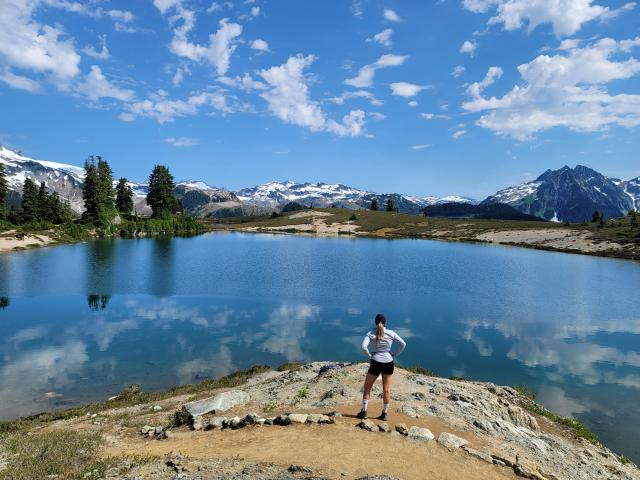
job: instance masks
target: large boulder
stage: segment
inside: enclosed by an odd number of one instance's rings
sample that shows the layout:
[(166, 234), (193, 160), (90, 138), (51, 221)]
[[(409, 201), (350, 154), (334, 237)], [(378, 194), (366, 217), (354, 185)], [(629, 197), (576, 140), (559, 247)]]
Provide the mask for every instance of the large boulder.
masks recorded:
[(469, 443), (468, 441), (453, 434), (446, 432), (442, 432), (437, 439), (438, 443), (439, 443), (445, 447), (453, 449), (461, 447)]
[(194, 417), (200, 416), (209, 413), (217, 413), (226, 411), (238, 405), (242, 405), (246, 403), (250, 400), (249, 394), (241, 390), (232, 390), (220, 393), (212, 397), (201, 400), (190, 402), (185, 405), (186, 410)]

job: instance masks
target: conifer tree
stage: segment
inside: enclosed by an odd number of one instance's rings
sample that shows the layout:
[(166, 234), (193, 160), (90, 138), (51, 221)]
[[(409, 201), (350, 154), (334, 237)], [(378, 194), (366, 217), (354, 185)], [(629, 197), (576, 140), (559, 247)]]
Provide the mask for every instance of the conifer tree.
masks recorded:
[(123, 214), (131, 214), (133, 210), (133, 192), (131, 188), (127, 183), (127, 178), (120, 178), (116, 188), (116, 207), (119, 212)]
[(36, 221), (39, 219), (38, 190), (35, 183), (30, 178), (26, 178), (23, 185), (22, 198), (22, 222), (27, 223)]
[(370, 210), (374, 211), (378, 211), (379, 209), (378, 202), (376, 198), (375, 198), (371, 201)]
[(3, 164), (0, 164), (0, 220), (3, 220), (7, 218), (7, 210), (6, 205), (8, 194), (8, 185), (5, 174), (5, 169)]
[(98, 173), (94, 157), (92, 156), (87, 159), (84, 166), (85, 172), (85, 177), (83, 185), (83, 196), (85, 211), (83, 215), (86, 219), (93, 221), (97, 219), (99, 211), (98, 206)]
[(51, 204), (48, 192), (48, 190), (44, 181), (42, 181), (39, 188), (38, 193), (37, 200), (38, 214), (39, 220), (50, 221), (52, 216), (51, 209)]
[(394, 198), (390, 198), (387, 200), (386, 211), (389, 212), (396, 212), (397, 210), (397, 208), (393, 199)]
[(114, 212), (114, 208), (115, 192), (113, 186), (113, 178), (111, 169), (106, 161), (100, 157), (96, 157), (98, 158), (97, 168), (98, 172), (98, 184), (97, 188), (99, 211), (100, 215), (108, 215)]
[(149, 178), (149, 191), (147, 197), (147, 203), (151, 208), (153, 212), (152, 217), (163, 217), (171, 215), (179, 210), (179, 206), (177, 201), (173, 196), (173, 192), (174, 186), (173, 177), (166, 166), (160, 165), (156, 165), (153, 170)]

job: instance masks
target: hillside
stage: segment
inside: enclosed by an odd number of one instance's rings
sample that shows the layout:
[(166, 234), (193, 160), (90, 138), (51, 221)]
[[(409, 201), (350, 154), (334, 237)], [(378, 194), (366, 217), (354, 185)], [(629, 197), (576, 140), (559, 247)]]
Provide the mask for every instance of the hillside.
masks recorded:
[(453, 203), (444, 203), (444, 204), (425, 207), (424, 212), (427, 217), (458, 218), (469, 218), (484, 219), (507, 220), (540, 221), (539, 217), (522, 213), (508, 205), (499, 203), (478, 205)]
[[(372, 419), (361, 422), (353, 417), (358, 410), (366, 364), (329, 364), (286, 365), (276, 371), (264, 367), (155, 394), (131, 388), (107, 402), (5, 424), (0, 440), (0, 478), (44, 478), (51, 474), (66, 478), (237, 479), (359, 479), (388, 478), (417, 479), (535, 479), (592, 480), (604, 478), (639, 479), (638, 467), (597, 443), (597, 439), (578, 422), (553, 414), (512, 388), (487, 383), (439, 378), (422, 369), (415, 372), (398, 367), (394, 375), (393, 396), (387, 422)], [(379, 380), (374, 386), (369, 411), (373, 418), (381, 408)]]

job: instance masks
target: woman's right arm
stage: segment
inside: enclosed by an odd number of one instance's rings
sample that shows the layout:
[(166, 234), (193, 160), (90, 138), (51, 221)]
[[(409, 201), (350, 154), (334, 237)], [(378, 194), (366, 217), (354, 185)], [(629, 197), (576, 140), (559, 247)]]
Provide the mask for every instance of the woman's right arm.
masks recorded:
[(369, 347), (370, 339), (368, 333), (364, 338), (361, 345), (361, 350), (363, 354), (369, 358), (371, 358), (371, 355), (368, 348)]

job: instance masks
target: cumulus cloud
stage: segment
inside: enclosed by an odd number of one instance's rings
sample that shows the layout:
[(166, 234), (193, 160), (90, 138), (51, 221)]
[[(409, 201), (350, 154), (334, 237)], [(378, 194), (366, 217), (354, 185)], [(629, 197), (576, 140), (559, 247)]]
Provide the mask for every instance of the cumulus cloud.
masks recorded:
[(409, 98), (413, 97), (419, 93), (423, 90), (429, 88), (428, 86), (424, 86), (410, 83), (406, 82), (397, 82), (389, 84), (392, 91), (392, 95), (396, 96), (400, 96), (405, 98)]
[(601, 39), (584, 47), (568, 48), (555, 55), (540, 55), (531, 62), (518, 67), (522, 82), (500, 98), (494, 97), (487, 98), (482, 96), (482, 90), (502, 74), (502, 70), (492, 67), (483, 81), (471, 85), (468, 90), (471, 98), (462, 105), (467, 112), (487, 112), (477, 121), (478, 125), (503, 135), (508, 135), (521, 140), (529, 139), (535, 133), (552, 128), (563, 126), (578, 132), (590, 132), (602, 130), (615, 125), (632, 127), (640, 125), (640, 95), (621, 93), (610, 95), (606, 87), (607, 83), (630, 78), (640, 73), (640, 62), (632, 57), (621, 58), (640, 44), (640, 37), (628, 40), (618, 41), (608, 38)]
[(262, 93), (261, 97), (267, 102), (269, 111), (284, 122), (304, 127), (314, 132), (323, 131), (331, 132), (343, 136), (358, 136), (364, 133), (365, 113), (360, 110), (355, 110), (344, 116), (341, 123), (328, 119), (318, 103), (312, 100), (309, 95), (309, 90), (303, 71), (315, 61), (315, 57), (311, 55), (306, 56), (298, 55), (289, 58), (285, 64), (261, 70), (258, 75), (269, 85), (270, 89)]
[(269, 51), (269, 47), (268, 43), (264, 40), (260, 39), (255, 39), (257, 40), (253, 40), (250, 44), (250, 47), (255, 50), (262, 52), (267, 52)]
[(385, 8), (383, 12), (383, 17), (387, 20), (391, 22), (396, 22), (396, 23), (405, 21), (393, 10), (388, 8)]
[(163, 139), (163, 142), (176, 147), (189, 147), (198, 145), (200, 143), (199, 139), (187, 137), (168, 137)]
[(495, 15), (489, 19), (489, 24), (502, 24), (505, 30), (514, 30), (526, 27), (530, 32), (542, 24), (550, 23), (556, 36), (569, 36), (580, 30), (583, 24), (596, 19), (607, 20), (635, 7), (635, 2), (630, 2), (618, 9), (612, 9), (595, 4), (593, 0), (556, 0), (552, 1), (540, 0), (464, 0), (463, 4), (467, 10), (477, 13), (484, 13), (495, 10)]
[(231, 21), (227, 18), (220, 19), (218, 31), (209, 35), (207, 44), (199, 44), (189, 41), (189, 35), (195, 26), (196, 16), (194, 11), (183, 6), (181, 0), (154, 0), (154, 4), (163, 15), (174, 9), (174, 14), (169, 20), (175, 26), (172, 39), (169, 46), (171, 52), (181, 57), (200, 62), (205, 61), (214, 66), (219, 75), (225, 75), (229, 68), (231, 56), (237, 48), (238, 38), (242, 32), (242, 26)]
[(133, 121), (138, 118), (153, 118), (161, 124), (174, 121), (180, 117), (196, 115), (200, 107), (207, 106), (213, 107), (216, 110), (225, 113), (232, 113), (233, 110), (227, 105), (225, 96), (219, 92), (203, 92), (189, 97), (185, 100), (172, 100), (167, 97), (167, 92), (161, 90), (152, 94), (146, 100), (130, 103), (127, 107), (125, 111), (120, 114), (119, 118), (124, 121)]
[(242, 77), (238, 76), (232, 78), (224, 76), (218, 78), (219, 82), (231, 87), (237, 88), (244, 91), (248, 92), (258, 90), (264, 90), (269, 87), (264, 83), (254, 79), (249, 73), (245, 73)]
[(454, 139), (458, 139), (465, 135), (467, 133), (466, 130), (459, 130), (455, 132), (450, 136)]
[(363, 66), (359, 71), (357, 76), (353, 78), (344, 81), (345, 84), (358, 88), (366, 88), (372, 86), (375, 73), (378, 69), (402, 65), (408, 57), (399, 55), (389, 54), (381, 56), (377, 61), (371, 64)]
[(374, 35), (370, 38), (367, 38), (366, 42), (375, 42), (380, 44), (388, 48), (392, 47), (392, 42), (391, 37), (393, 30), (388, 28)]
[(72, 39), (66, 37), (65, 33), (60, 27), (43, 24), (33, 18), (34, 12), (40, 2), (34, 1), (27, 2), (20, 0), (4, 0), (2, 6), (2, 13), (0, 17), (0, 58), (6, 66), (29, 70), (33, 72), (51, 74), (58, 85), (63, 86), (72, 78), (80, 73), (79, 67), (81, 59), (76, 50)]
[(358, 98), (362, 98), (367, 100), (374, 106), (379, 106), (383, 105), (383, 102), (375, 97), (371, 92), (363, 90), (358, 90), (354, 91), (350, 91), (344, 92), (339, 96), (329, 98), (328, 100), (335, 104), (342, 105), (348, 100)]
[(10, 68), (6, 67), (0, 73), (0, 81), (8, 85), (13, 88), (26, 91), (33, 93), (40, 91), (41, 85), (36, 81), (24, 76), (18, 75), (13, 73)]
[(453, 69), (452, 74), (453, 77), (458, 78), (464, 74), (466, 70), (464, 66), (460, 65), (458, 65)]
[(459, 52), (473, 56), (477, 47), (477, 45), (474, 41), (465, 41), (460, 48)]
[(99, 66), (93, 65), (86, 77), (76, 88), (78, 92), (82, 94), (91, 101), (97, 101), (102, 98), (111, 98), (125, 102), (132, 101), (135, 95), (133, 90), (127, 89), (123, 89), (115, 85), (106, 78)]

